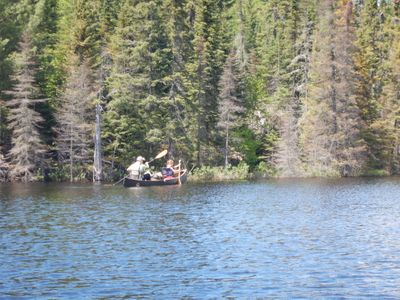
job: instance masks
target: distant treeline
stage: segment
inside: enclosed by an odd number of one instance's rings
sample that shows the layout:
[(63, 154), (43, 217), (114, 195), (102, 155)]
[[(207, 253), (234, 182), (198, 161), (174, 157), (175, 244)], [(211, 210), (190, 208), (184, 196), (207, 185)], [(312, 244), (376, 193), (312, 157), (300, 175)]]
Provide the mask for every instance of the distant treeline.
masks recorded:
[(222, 166), (244, 164), (251, 170), (273, 176), (337, 176), (388, 175), (400, 173), (400, 0), (176, 0), (0, 0), (0, 180), (58, 180), (113, 179), (138, 155), (153, 157), (163, 149), (168, 149), (170, 157), (183, 159), (190, 166)]

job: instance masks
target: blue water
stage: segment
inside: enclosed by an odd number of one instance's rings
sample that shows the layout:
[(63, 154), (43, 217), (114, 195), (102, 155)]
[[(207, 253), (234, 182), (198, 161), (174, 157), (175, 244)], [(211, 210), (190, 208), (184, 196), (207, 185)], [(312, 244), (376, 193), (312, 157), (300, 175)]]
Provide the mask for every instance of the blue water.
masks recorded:
[(400, 178), (385, 179), (293, 180), (274, 180), (265, 182), (172, 186), (168, 187), (127, 189), (109, 186), (40, 184), (32, 185), (0, 185), (0, 298), (28, 298), (65, 299), (88, 298), (94, 299), (143, 298), (165, 299), (254, 298), (274, 298), (323, 299), (353, 298), (400, 299)]

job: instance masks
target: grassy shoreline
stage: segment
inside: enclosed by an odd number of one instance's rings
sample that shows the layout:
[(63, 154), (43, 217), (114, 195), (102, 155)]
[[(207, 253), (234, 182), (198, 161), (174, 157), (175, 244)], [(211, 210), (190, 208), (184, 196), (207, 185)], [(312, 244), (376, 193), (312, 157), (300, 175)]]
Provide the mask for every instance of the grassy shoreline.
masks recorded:
[[(333, 173), (332, 176), (322, 175), (289, 177), (280, 176), (263, 166), (250, 171), (250, 167), (245, 163), (243, 162), (236, 166), (204, 166), (196, 168), (189, 173), (189, 182), (196, 183), (216, 182), (235, 181), (249, 180), (270, 179), (281, 179), (296, 178), (300, 179), (305, 178), (346, 178)], [(37, 182), (70, 182), (66, 175), (65, 170), (55, 169), (55, 171), (47, 174), (47, 178), (41, 174), (37, 174), (30, 183)], [(352, 178), (364, 178), (369, 177), (373, 178), (388, 177), (396, 177), (396, 174), (391, 174), (385, 170), (369, 170), (358, 176), (348, 176)], [(73, 183), (89, 183), (93, 181), (83, 172), (74, 178)], [(102, 183), (112, 183), (123, 177), (124, 173), (121, 172), (120, 177), (111, 178), (110, 176)], [(4, 178), (0, 178), (0, 183), (7, 183), (20, 182), (18, 181), (11, 181), (5, 175)]]
[[(279, 176), (275, 173), (271, 173), (264, 169), (257, 169), (251, 172), (248, 164), (242, 163), (237, 166), (230, 166), (226, 167), (220, 166), (213, 167), (209, 166), (204, 166), (196, 169), (189, 174), (189, 181), (194, 183), (205, 182), (221, 182), (228, 181), (247, 180), (270, 179), (305, 178), (347, 178), (347, 177), (338, 175), (326, 176), (305, 176), (289, 177)], [(396, 174), (391, 174), (385, 170), (369, 170), (358, 176), (347, 176), (350, 178), (365, 178), (369, 177), (373, 178), (388, 177), (396, 177)]]

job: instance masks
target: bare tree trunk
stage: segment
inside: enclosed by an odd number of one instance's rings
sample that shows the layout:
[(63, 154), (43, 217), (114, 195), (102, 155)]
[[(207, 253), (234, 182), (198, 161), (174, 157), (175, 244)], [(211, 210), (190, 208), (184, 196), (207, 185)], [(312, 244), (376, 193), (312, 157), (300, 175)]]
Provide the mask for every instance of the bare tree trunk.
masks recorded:
[(93, 178), (93, 182), (98, 182), (102, 181), (103, 177), (102, 162), (102, 152), (101, 131), (101, 108), (100, 104), (96, 104), (96, 113), (95, 134), (95, 144), (94, 157)]
[[(73, 182), (73, 139), (71, 139), (70, 142), (70, 182)], [(72, 135), (72, 125), (71, 127), (71, 137)]]
[(226, 131), (226, 135), (225, 152), (225, 168), (229, 167), (228, 166), (228, 162), (229, 146), (229, 126), (227, 126)]
[(168, 137), (168, 153), (170, 158), (173, 159), (174, 159), (174, 149), (173, 142), (170, 137), (169, 139)]
[(117, 145), (119, 144), (115, 144), (113, 151), (112, 159), (111, 163), (111, 167), (112, 175), (114, 175), (114, 171), (115, 161), (116, 153)]

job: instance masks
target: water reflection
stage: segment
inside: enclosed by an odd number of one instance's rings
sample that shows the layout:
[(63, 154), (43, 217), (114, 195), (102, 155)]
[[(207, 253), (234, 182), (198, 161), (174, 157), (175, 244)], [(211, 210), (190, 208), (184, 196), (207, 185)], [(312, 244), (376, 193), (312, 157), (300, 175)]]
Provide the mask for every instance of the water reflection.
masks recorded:
[(251, 298), (263, 297), (312, 298), (361, 298), (365, 297), (388, 298), (400, 298), (400, 229), (398, 222), (400, 215), (400, 205), (397, 200), (400, 193), (399, 179), (386, 179), (296, 180), (273, 180), (264, 182), (193, 185), (130, 189), (108, 186), (56, 184), (18, 185), (0, 185), (0, 295), (7, 297), (92, 298), (220, 298), (224, 297)]

